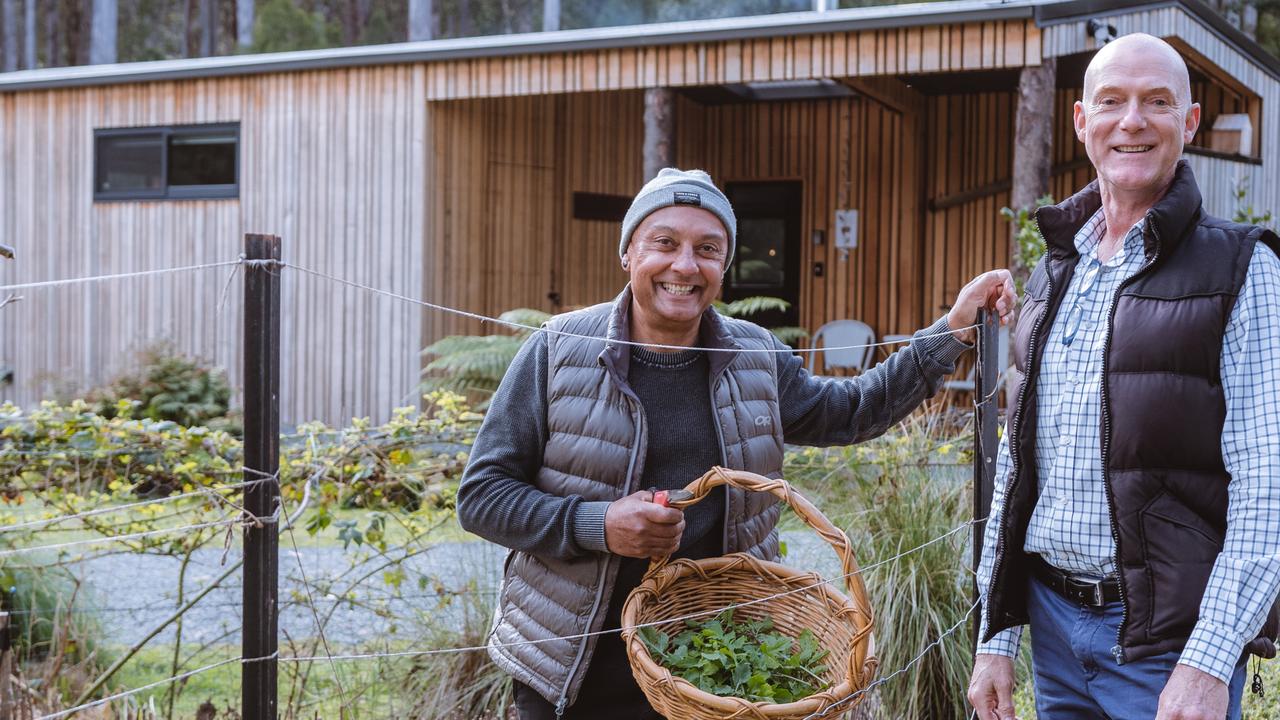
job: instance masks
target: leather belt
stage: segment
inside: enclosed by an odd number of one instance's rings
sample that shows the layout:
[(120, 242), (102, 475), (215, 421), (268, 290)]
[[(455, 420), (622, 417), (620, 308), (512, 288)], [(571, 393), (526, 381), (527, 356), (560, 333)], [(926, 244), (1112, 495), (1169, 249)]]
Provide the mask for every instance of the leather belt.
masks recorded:
[(1041, 582), (1069, 601), (1092, 608), (1100, 608), (1108, 604), (1121, 601), (1118, 581), (1112, 576), (1098, 580), (1076, 578), (1047, 563), (1039, 554), (1032, 554), (1028, 556), (1032, 569), (1033, 575)]

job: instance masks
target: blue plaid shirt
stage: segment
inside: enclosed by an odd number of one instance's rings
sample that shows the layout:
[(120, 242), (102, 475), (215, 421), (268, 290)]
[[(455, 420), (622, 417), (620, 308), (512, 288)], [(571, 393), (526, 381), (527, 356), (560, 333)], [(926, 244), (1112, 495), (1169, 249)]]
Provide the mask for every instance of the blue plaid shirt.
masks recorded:
[[(1280, 588), (1280, 468), (1280, 261), (1269, 248), (1258, 244), (1225, 331), (1220, 367), (1227, 410), (1221, 450), (1231, 478), (1224, 548), (1216, 562), (1201, 603), (1199, 618), (1179, 661), (1229, 682), (1244, 645), (1255, 636)], [(1130, 229), (1117, 253), (1103, 264), (1097, 259), (1098, 246), (1107, 229), (1101, 209), (1074, 236), (1080, 258), (1061, 307), (1045, 341), (1037, 391), (1038, 422), (1035, 453), (1040, 492), (1023, 549), (1042, 555), (1049, 563), (1072, 574), (1099, 577), (1115, 573), (1111, 519), (1102, 479), (1100, 436), (1100, 385), (1108, 312), (1118, 287), (1144, 264), (1142, 221)], [(1008, 436), (1001, 439), (993, 503), (977, 579), (985, 597), (990, 581), (1003, 498), (1010, 467)], [(979, 646), (978, 653), (1016, 656), (1022, 629), (1014, 627)], [(1070, 345), (1062, 342), (1072, 332)]]

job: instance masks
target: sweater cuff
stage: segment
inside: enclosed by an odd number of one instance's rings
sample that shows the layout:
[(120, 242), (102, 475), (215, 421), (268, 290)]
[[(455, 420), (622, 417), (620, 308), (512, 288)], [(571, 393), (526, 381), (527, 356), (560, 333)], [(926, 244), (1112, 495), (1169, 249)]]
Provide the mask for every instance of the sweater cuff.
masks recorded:
[(961, 355), (975, 346), (956, 339), (948, 325), (946, 316), (943, 316), (930, 326), (916, 333), (913, 343), (941, 365), (948, 366), (953, 366)]
[(574, 510), (573, 521), (573, 540), (581, 549), (588, 551), (607, 552), (605, 529), (605, 515), (612, 502), (604, 501), (584, 501), (577, 504)]

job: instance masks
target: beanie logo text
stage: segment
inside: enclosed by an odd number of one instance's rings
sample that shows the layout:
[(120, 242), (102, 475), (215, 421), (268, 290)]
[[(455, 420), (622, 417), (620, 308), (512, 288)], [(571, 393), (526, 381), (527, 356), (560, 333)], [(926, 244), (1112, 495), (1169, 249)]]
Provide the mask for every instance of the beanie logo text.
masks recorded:
[(702, 206), (700, 194), (695, 192), (677, 191), (674, 194), (674, 204), (681, 205), (690, 205), (700, 207)]

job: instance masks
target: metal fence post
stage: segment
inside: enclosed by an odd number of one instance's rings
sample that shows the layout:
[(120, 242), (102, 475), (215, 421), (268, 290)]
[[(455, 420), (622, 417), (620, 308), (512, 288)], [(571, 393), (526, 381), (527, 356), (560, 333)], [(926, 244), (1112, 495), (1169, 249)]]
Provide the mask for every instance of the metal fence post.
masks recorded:
[[(973, 464), (974, 478), (973, 494), (972, 567), (975, 573), (972, 590), (974, 603), (978, 601), (978, 589), (976, 583), (976, 572), (982, 554), (985, 519), (991, 506), (995, 475), (995, 465), (998, 446), (997, 423), (998, 399), (997, 382), (1000, 371), (998, 354), (999, 334), (999, 315), (993, 311), (978, 310), (978, 336), (974, 396), (975, 407)], [(976, 649), (981, 619), (980, 611), (973, 619), (972, 637)]]
[[(249, 234), (245, 235), (245, 256), (249, 263), (245, 270), (243, 374), (244, 378), (244, 481), (252, 482), (275, 476), (278, 470), (279, 444), (280, 308), (280, 265), (252, 261), (279, 261), (282, 255), (279, 236)], [(246, 660), (265, 659), (242, 663), (242, 719), (247, 720), (277, 720), (278, 636), (278, 522), (246, 526), (244, 533), (244, 555), (242, 655)], [(278, 482), (259, 482), (245, 488), (245, 509), (258, 518), (268, 518), (278, 510), (280, 493)]]

